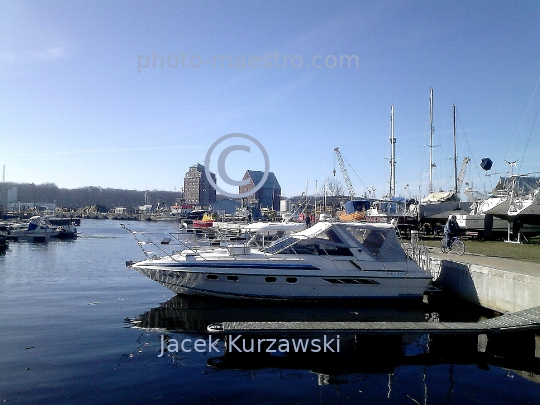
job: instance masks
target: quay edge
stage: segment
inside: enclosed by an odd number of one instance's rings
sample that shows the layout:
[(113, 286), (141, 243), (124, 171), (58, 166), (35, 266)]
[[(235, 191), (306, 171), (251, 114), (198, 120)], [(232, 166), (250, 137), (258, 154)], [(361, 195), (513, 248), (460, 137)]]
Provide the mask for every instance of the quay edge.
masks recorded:
[(441, 287), (445, 291), (461, 299), (502, 313), (519, 311), (540, 306), (540, 264), (508, 259), (468, 255), (457, 258), (444, 257), (447, 255), (431, 255), (430, 259), (426, 264), (426, 270), (432, 274), (435, 284)]

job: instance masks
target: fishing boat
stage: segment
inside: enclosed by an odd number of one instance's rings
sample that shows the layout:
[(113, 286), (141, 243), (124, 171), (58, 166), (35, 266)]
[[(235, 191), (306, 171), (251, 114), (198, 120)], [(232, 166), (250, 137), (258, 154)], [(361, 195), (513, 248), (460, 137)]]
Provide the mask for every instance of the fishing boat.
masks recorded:
[(421, 298), (431, 280), (431, 276), (406, 255), (398, 240), (393, 226), (389, 224), (356, 222), (345, 223), (331, 222), (320, 222), (311, 227), (279, 239), (267, 246), (253, 247), (246, 244), (231, 244), (226, 246), (189, 248), (160, 257), (152, 256), (138, 262), (128, 261), (126, 265), (178, 294), (244, 299), (309, 300), (332, 299), (397, 298)]

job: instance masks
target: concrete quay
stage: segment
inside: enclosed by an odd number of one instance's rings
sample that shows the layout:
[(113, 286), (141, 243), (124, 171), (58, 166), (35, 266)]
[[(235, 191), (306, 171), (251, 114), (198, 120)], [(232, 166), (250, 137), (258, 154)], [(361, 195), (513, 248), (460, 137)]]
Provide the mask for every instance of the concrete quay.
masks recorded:
[(453, 295), (464, 300), (502, 313), (519, 311), (540, 306), (540, 264), (510, 259), (467, 254), (460, 256), (452, 254), (430, 253), (430, 258), (427, 262), (428, 270), (434, 277), (434, 283)]

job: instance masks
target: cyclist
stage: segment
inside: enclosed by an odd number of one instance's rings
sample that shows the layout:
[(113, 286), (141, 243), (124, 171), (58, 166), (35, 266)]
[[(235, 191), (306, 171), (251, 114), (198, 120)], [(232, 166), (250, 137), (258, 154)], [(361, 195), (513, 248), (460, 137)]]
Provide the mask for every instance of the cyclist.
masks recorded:
[(444, 232), (446, 240), (446, 246), (450, 251), (451, 247), (451, 239), (459, 235), (461, 229), (457, 222), (457, 218), (456, 215), (451, 215), (446, 223), (444, 227)]

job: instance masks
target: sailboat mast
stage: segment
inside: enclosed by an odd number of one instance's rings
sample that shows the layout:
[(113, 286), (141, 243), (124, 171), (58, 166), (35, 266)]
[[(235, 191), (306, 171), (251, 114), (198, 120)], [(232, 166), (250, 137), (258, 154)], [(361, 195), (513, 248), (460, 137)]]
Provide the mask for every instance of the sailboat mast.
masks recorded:
[(395, 197), (395, 166), (396, 162), (395, 159), (395, 146), (396, 140), (394, 137), (394, 107), (392, 104), (391, 109), (391, 130), (390, 141), (391, 145), (390, 174), (390, 197)]
[(430, 155), (429, 159), (430, 159), (429, 165), (430, 163), (429, 174), (429, 193), (433, 193), (433, 166), (434, 168), (433, 159), (433, 136), (434, 132), (433, 123), (433, 90), (434, 89), (430, 88), (430, 140), (429, 149)]
[(457, 150), (456, 129), (456, 108), (454, 104), (453, 106), (453, 128), (454, 150), (454, 173), (455, 185), (454, 189), (457, 196), (458, 193), (458, 182), (457, 161)]
[(315, 223), (317, 219), (317, 195), (318, 189), (317, 184), (317, 180), (315, 180), (315, 186), (314, 203), (314, 217), (313, 222)]

